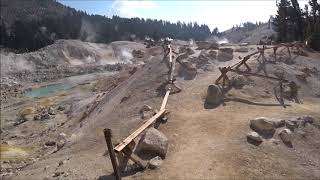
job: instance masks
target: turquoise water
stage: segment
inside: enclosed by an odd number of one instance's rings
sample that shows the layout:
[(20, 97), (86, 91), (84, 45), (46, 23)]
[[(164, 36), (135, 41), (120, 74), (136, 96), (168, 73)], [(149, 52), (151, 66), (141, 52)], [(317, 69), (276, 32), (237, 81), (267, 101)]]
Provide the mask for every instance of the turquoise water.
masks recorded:
[(34, 97), (43, 97), (53, 93), (55, 93), (60, 91), (67, 90), (75, 86), (74, 84), (66, 83), (60, 83), (58, 84), (52, 84), (44, 86), (37, 88), (32, 89), (29, 91), (25, 92), (25, 96)]

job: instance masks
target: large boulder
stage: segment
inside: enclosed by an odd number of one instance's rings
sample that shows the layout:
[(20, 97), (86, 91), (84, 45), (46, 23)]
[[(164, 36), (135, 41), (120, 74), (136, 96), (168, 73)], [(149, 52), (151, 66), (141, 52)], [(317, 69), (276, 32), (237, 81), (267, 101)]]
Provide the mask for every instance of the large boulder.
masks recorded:
[(196, 67), (190, 62), (186, 61), (185, 62), (181, 62), (181, 65), (178, 70), (178, 76), (184, 78), (184, 80), (192, 80), (196, 77), (197, 71)]
[(223, 61), (221, 62), (225, 61), (229, 61), (233, 59), (233, 49), (231, 48), (220, 48), (218, 52), (218, 56), (217, 57), (218, 61)]
[(223, 97), (221, 89), (220, 90), (219, 86), (215, 85), (209, 85), (207, 91), (207, 95), (205, 101), (205, 108), (210, 108), (210, 107), (212, 108), (217, 106), (221, 104), (223, 100)]
[(141, 138), (138, 145), (136, 150), (137, 154), (144, 158), (152, 158), (158, 156), (160, 156), (163, 160), (166, 156), (166, 155), (168, 147), (168, 140), (166, 136), (162, 133), (156, 129), (152, 127), (151, 127), (147, 129)]
[(255, 131), (261, 135), (265, 137), (272, 137), (275, 132), (275, 128), (273, 124), (267, 118), (263, 117), (259, 117), (252, 120), (250, 120), (250, 128)]

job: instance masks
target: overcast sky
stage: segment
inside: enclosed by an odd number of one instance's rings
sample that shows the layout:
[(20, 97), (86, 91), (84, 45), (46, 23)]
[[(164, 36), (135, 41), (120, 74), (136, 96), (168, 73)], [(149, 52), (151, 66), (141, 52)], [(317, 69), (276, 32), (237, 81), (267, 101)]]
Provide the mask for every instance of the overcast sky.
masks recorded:
[[(248, 21), (253, 22), (261, 21), (264, 22), (268, 21), (270, 15), (275, 15), (277, 9), (276, 4), (276, 0), (263, 0), (265, 1), (257, 0), (255, 1), (251, 0), (242, 1), (240, 0), (236, 1), (226, 0), (205, 0), (207, 1), (189, 0), (185, 1), (181, 0), (172, 1), (168, 0), (141, 0), (137, 1), (121, 0), (57, 0), (61, 3), (79, 10), (83, 10), (90, 14), (98, 14), (110, 17), (117, 15), (121, 17), (137, 17), (167, 20), (173, 22), (181, 21), (188, 22), (198, 22), (198, 24), (206, 23), (211, 30), (216, 27), (218, 27), (220, 32), (226, 30), (239, 23)], [(299, 0), (300, 6), (302, 9), (307, 2), (307, 0)]]

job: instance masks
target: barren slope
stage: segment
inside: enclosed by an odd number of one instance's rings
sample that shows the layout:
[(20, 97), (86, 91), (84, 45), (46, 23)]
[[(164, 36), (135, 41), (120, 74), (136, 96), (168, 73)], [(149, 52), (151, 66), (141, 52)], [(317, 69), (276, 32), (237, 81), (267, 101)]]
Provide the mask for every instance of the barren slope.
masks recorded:
[[(225, 179), (236, 178), (240, 179), (247, 178), (257, 179), (262, 177), (266, 178), (287, 179), (320, 179), (320, 156), (319, 152), (320, 144), (320, 112), (320, 101), (313, 92), (319, 89), (320, 74), (313, 74), (307, 77), (307, 82), (298, 82), (301, 87), (300, 97), (303, 97), (303, 104), (297, 104), (289, 101), (285, 101), (289, 106), (283, 108), (275, 99), (272, 93), (275, 82), (255, 77), (249, 77), (250, 84), (245, 86), (241, 89), (232, 89), (228, 94), (229, 101), (225, 101), (225, 106), (220, 106), (214, 109), (204, 109), (204, 100), (208, 85), (213, 84), (219, 74), (218, 67), (234, 64), (240, 60), (236, 58), (244, 53), (235, 53), (233, 61), (221, 62), (213, 60), (204, 68), (199, 68), (196, 78), (192, 80), (177, 79), (177, 83), (184, 90), (178, 94), (170, 95), (167, 109), (170, 109), (169, 121), (158, 128), (169, 138), (169, 152), (161, 168), (157, 170), (150, 170), (127, 177), (152, 179), (156, 178), (181, 179), (195, 179), (206, 178)], [(112, 168), (108, 155), (104, 156), (106, 149), (102, 128), (113, 128), (115, 143), (126, 137), (143, 123), (138, 110), (146, 103), (154, 108), (160, 108), (163, 93), (162, 89), (167, 77), (167, 68), (162, 60), (162, 56), (156, 56), (147, 64), (137, 70), (133, 75), (106, 94), (93, 112), (79, 124), (76, 118), (67, 122), (55, 131), (50, 132), (49, 136), (55, 136), (61, 132), (65, 133), (68, 140), (67, 144), (59, 151), (50, 155), (41, 157), (36, 163), (26, 167), (12, 177), (15, 179), (42, 179), (47, 176), (51, 178), (54, 172), (64, 172), (69, 174), (63, 178), (72, 179), (107, 179), (112, 178)], [(259, 116), (282, 118), (289, 118), (306, 114), (314, 116), (316, 120), (315, 125), (305, 126), (305, 137), (295, 135), (293, 148), (289, 148), (282, 143), (277, 145), (268, 140), (257, 147), (246, 142), (246, 135), (249, 130), (249, 120)], [(308, 66), (320, 68), (319, 53), (309, 53), (310, 57), (295, 56), (295, 64), (287, 64), (282, 62), (266, 64), (266, 68), (273, 76), (275, 67), (286, 69), (287, 77), (297, 81), (295, 74), (301, 72), (300, 67)], [(253, 59), (250, 64), (256, 72), (259, 68), (259, 63)], [(66, 160), (66, 164), (58, 165), (61, 160)], [(273, 59), (268, 54), (267, 59)], [(284, 57), (288, 55), (284, 53)]]

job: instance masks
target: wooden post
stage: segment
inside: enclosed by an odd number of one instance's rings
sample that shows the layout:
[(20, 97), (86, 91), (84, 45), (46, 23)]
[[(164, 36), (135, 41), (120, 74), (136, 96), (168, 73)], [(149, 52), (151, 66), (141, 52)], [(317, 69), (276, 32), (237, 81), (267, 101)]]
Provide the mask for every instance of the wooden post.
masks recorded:
[(104, 134), (108, 149), (110, 157), (114, 171), (114, 173), (116, 180), (121, 180), (121, 178), (118, 167), (115, 154), (112, 141), (112, 133), (111, 129), (104, 129)]
[(283, 84), (281, 80), (280, 82), (280, 100), (283, 106), (285, 107), (284, 103), (283, 94)]
[(276, 62), (277, 61), (276, 52), (278, 48), (279, 47), (273, 47), (274, 58)]
[(288, 53), (290, 58), (291, 58), (291, 55), (290, 48), (291, 47), (287, 46)]

